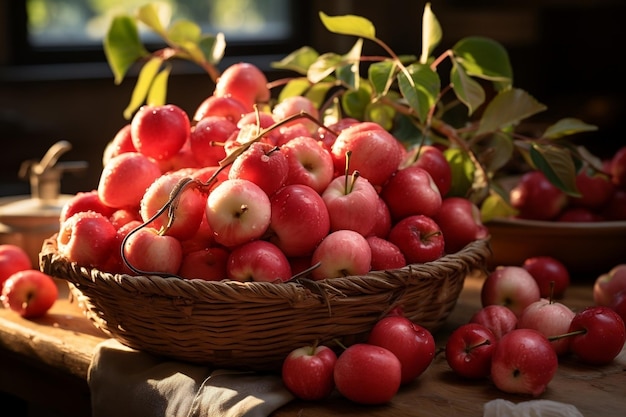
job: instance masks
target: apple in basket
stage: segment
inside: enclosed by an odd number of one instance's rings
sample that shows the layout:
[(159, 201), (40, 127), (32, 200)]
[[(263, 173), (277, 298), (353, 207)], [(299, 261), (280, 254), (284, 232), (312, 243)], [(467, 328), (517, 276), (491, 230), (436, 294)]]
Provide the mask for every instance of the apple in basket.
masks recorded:
[(236, 121), (231, 120), (225, 116), (212, 115), (208, 115), (200, 120), (191, 129), (189, 139), (189, 145), (195, 160), (201, 167), (210, 166), (216, 166), (226, 155), (224, 144), (231, 135), (237, 131)]
[(371, 268), (371, 250), (366, 238), (359, 233), (351, 230), (337, 230), (329, 234), (322, 240), (313, 253), (311, 263), (319, 266), (312, 271), (312, 277), (317, 280), (331, 278), (350, 276), (363, 275), (369, 272)]
[(267, 79), (265, 75), (259, 68), (252, 64), (243, 62), (231, 65), (223, 71), (216, 83), (213, 95), (217, 97), (230, 97), (241, 103), (248, 112), (253, 111), (255, 103), (263, 103), (268, 101), (270, 97), (270, 92), (267, 86)]
[(441, 194), (430, 174), (424, 169), (418, 166), (411, 166), (409, 167), (397, 170), (383, 187), (380, 194), (388, 206), (392, 217), (395, 221), (414, 215), (423, 215), (431, 217), (435, 215), (441, 207), (442, 201)]
[(378, 209), (378, 201), (379, 197), (377, 192), (373, 185), (365, 178), (352, 174), (335, 177), (323, 192), (322, 197), (327, 207), (330, 218), (330, 223), (331, 231), (337, 231), (343, 229), (356, 231), (364, 236), (369, 235), (373, 229), (377, 220), (375, 216)]
[(334, 177), (334, 173), (333, 162), (330, 153), (319, 143), (314, 138), (304, 136), (291, 139), (280, 147), (280, 151), (285, 155), (288, 162), (289, 171), (287, 177), (286, 184), (302, 184), (310, 187), (319, 193), (323, 192)]

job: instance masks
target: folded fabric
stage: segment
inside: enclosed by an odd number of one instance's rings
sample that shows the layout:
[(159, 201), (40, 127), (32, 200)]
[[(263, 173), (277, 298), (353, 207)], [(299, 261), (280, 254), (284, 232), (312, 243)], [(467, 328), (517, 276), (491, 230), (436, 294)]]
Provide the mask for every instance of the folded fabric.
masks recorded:
[(484, 412), (483, 417), (584, 417), (574, 405), (548, 400), (532, 400), (521, 402), (516, 404), (512, 402), (501, 399), (495, 399), (484, 404)]
[(178, 361), (166, 360), (125, 346), (113, 339), (108, 339), (97, 346), (88, 374), (88, 383), (91, 391), (92, 413), (93, 417), (198, 417), (202, 416), (221, 417), (265, 417), (295, 398), (284, 386), (279, 375), (220, 369), (214, 370), (207, 367)]

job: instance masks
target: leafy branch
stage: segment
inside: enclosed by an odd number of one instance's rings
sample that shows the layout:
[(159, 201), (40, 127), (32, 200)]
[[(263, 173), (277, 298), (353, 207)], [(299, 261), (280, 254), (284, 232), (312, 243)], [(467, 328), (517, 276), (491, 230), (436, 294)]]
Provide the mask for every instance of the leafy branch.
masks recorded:
[[(129, 120), (135, 111), (145, 102), (154, 105), (165, 104), (169, 75), (171, 71), (170, 61), (177, 59), (191, 61), (205, 70), (214, 82), (220, 77), (216, 66), (222, 58), (225, 50), (225, 40), (222, 32), (215, 35), (202, 33), (200, 26), (188, 20), (181, 19), (168, 26), (160, 21), (158, 6), (150, 3), (140, 7), (135, 15), (121, 15), (114, 18), (104, 40), (104, 51), (114, 76), (115, 83), (119, 85), (136, 62), (142, 63), (130, 102), (124, 111), (124, 117)], [(145, 25), (165, 42), (166, 46), (150, 53), (144, 46), (139, 35), (139, 24)]]
[[(305, 95), (326, 110), (325, 115), (336, 118), (345, 116), (379, 123), (410, 147), (430, 143), (442, 145), (453, 170), (453, 194), (460, 195), (482, 205), (485, 220), (512, 211), (505, 193), (494, 181), (497, 175), (512, 159), (517, 151), (532, 169), (542, 170), (551, 182), (570, 195), (576, 195), (575, 174), (580, 167), (584, 156), (564, 138), (569, 135), (595, 130), (596, 127), (572, 118), (562, 119), (551, 125), (538, 138), (526, 138), (515, 131), (521, 122), (545, 110), (546, 106), (525, 91), (513, 86), (513, 73), (506, 49), (493, 39), (475, 36), (462, 39), (436, 57), (434, 53), (442, 38), (442, 30), (428, 3), (422, 18), (422, 48), (420, 56), (398, 56), (378, 37), (373, 23), (363, 17), (350, 15), (332, 17), (320, 12), (320, 19), (328, 31), (341, 35), (356, 36), (357, 40), (351, 50), (343, 55), (332, 53), (319, 54), (310, 47), (300, 48), (273, 65), (277, 68), (292, 70), (300, 75), (285, 81), (278, 101), (292, 95)], [(373, 41), (389, 55), (384, 57), (369, 57), (361, 55), (363, 40)], [(333, 103), (325, 102), (330, 91), (338, 88), (341, 92), (332, 94)], [(447, 60), (452, 67), (446, 75), (441, 68)], [(362, 63), (367, 65), (367, 74), (362, 77), (360, 71)], [(458, 117), (458, 106), (465, 107), (463, 118)]]

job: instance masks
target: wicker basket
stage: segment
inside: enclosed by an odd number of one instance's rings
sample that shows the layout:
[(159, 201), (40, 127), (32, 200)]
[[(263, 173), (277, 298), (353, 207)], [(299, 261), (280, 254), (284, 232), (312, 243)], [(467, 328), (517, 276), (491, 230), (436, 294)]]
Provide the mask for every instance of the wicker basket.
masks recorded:
[(178, 360), (221, 367), (260, 370), (279, 370), (284, 358), (292, 349), (315, 342), (332, 345), (337, 340), (347, 345), (365, 340), (376, 321), (393, 308), (400, 305), (407, 317), (432, 331), (437, 330), (445, 321), (453, 308), (462, 289), (466, 275), (476, 269), (484, 269), (491, 252), (487, 239), (473, 242), (458, 253), (445, 256), (434, 262), (408, 266), (401, 269), (373, 272), (368, 275), (298, 283), (294, 282), (279, 284), (256, 282), (186, 280), (173, 277), (119, 275), (83, 267), (68, 261), (57, 253), (55, 238), (44, 241), (40, 258), (40, 267), (43, 272), (66, 281), (86, 316), (100, 329), (127, 346)]

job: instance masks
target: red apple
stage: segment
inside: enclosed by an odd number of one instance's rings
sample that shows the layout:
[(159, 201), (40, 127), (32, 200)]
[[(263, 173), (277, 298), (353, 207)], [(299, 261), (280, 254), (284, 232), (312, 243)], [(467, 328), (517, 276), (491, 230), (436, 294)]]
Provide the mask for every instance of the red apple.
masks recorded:
[(26, 269), (13, 274), (5, 281), (0, 298), (5, 308), (9, 308), (25, 318), (34, 318), (42, 316), (47, 313), (57, 299), (58, 295), (58, 289), (52, 277), (37, 270), (31, 269)]
[(518, 184), (509, 192), (510, 202), (513, 207), (518, 210), (518, 215), (520, 218), (537, 220), (553, 220), (560, 214), (567, 204), (567, 195), (551, 183), (541, 171), (531, 171), (524, 174), (520, 179)]
[(139, 208), (141, 200), (146, 190), (156, 179), (162, 175), (159, 165), (153, 160), (137, 152), (127, 152), (110, 159), (103, 169), (100, 178), (97, 190), (99, 197), (103, 204), (115, 208)]
[(158, 160), (164, 160), (176, 154), (187, 140), (190, 133), (190, 122), (188, 117), (184, 110), (177, 106), (171, 104), (157, 106), (145, 105), (141, 107), (133, 117), (131, 121), (131, 135), (133, 144), (137, 151), (146, 156)]
[(285, 255), (278, 247), (271, 243), (263, 240), (255, 240), (241, 245), (232, 250), (228, 258), (227, 265), (227, 275), (229, 279), (238, 281), (277, 282), (286, 281), (292, 277), (291, 267), (289, 261)]
[(271, 204), (270, 241), (275, 244), (289, 257), (297, 257), (311, 255), (319, 243), (330, 233), (330, 221), (328, 211), (321, 196), (309, 186), (295, 184), (285, 186), (272, 195), (270, 199)]
[(372, 405), (388, 403), (398, 391), (401, 384), (401, 364), (399, 360), (392, 352), (382, 347), (363, 343), (359, 343), (349, 347), (341, 353), (337, 359), (334, 370), (334, 378), (337, 389), (342, 396), (356, 403)]
[(402, 160), (404, 152), (401, 144), (396, 138), (377, 124), (372, 122), (360, 122), (342, 130), (333, 143), (331, 150), (336, 173), (346, 173), (346, 153), (351, 150), (348, 175), (357, 170), (374, 185), (379, 186), (385, 183), (398, 168)]
[(490, 374), (493, 382), (498, 389), (508, 393), (528, 395), (537, 397), (543, 393), (554, 376), (558, 367), (558, 358), (547, 338), (541, 332), (531, 329), (515, 329), (502, 337), (498, 342), (493, 354)]
[(480, 324), (490, 329), (498, 341), (503, 335), (517, 328), (518, 319), (511, 309), (503, 305), (496, 304), (492, 304), (483, 307), (479, 310), (470, 318), (470, 322)]
[(160, 235), (157, 230), (151, 227), (143, 227), (128, 234), (124, 242), (123, 250), (126, 261), (130, 266), (136, 270), (147, 273), (177, 274), (181, 266), (183, 254), (180, 242), (175, 238), (171, 236)]
[(374, 325), (368, 337), (367, 343), (385, 348), (392, 352), (399, 359), (401, 366), (401, 384), (406, 384), (414, 380), (422, 374), (427, 369), (434, 359), (435, 353), (435, 342), (431, 333), (426, 329), (418, 324), (413, 322), (407, 318), (397, 315), (392, 315), (383, 318)]
[(289, 166), (289, 173), (287, 179), (286, 184), (301, 184), (309, 186), (319, 193), (323, 192), (334, 177), (334, 171), (332, 158), (329, 152), (319, 144), (316, 140), (311, 137), (298, 137), (293, 139), (281, 146), (281, 150), (287, 158)]
[(577, 174), (575, 179), (576, 187), (581, 195), (578, 197), (570, 197), (571, 204), (576, 206), (588, 208), (596, 211), (606, 205), (614, 191), (615, 185), (611, 182), (611, 178), (606, 175), (592, 171), (587, 167), (583, 167)]
[(285, 385), (290, 392), (300, 399), (310, 401), (315, 401), (325, 399), (331, 394), (335, 387), (334, 379), (333, 375), (337, 357), (333, 350), (326, 346), (320, 345), (313, 345), (294, 349), (284, 360), (281, 371), (282, 379)]
[(607, 204), (601, 212), (602, 217), (610, 221), (617, 221), (626, 220), (626, 187), (623, 189), (619, 189), (615, 190), (613, 194), (609, 200)]
[(486, 238), (489, 234), (487, 227), (482, 223), (480, 211), (477, 205), (467, 199), (459, 197), (448, 197), (443, 200), (440, 208), (433, 218), (441, 229), (445, 240), (445, 249), (446, 253), (453, 253), (457, 252), (473, 241)]
[(626, 146), (622, 146), (617, 150), (613, 156), (610, 161), (610, 173), (612, 177), (612, 181), (617, 187), (624, 188), (626, 185)]
[(226, 152), (223, 144), (238, 130), (236, 123), (223, 116), (207, 116), (198, 121), (196, 125), (192, 127), (189, 138), (189, 145), (193, 156), (197, 162), (202, 167), (218, 165), (220, 161), (226, 157)]
[(0, 289), (8, 278), (15, 273), (23, 270), (32, 269), (33, 267), (29, 255), (22, 247), (12, 244), (0, 244)]
[(451, 187), (452, 181), (452, 171), (450, 165), (442, 151), (437, 147), (430, 145), (422, 145), (411, 150), (406, 157), (403, 166), (413, 165), (424, 169), (430, 174), (438, 188), (442, 196), (446, 196)]
[(393, 219), (397, 221), (413, 215), (423, 215), (431, 217), (435, 216), (441, 208), (442, 202), (442, 198), (438, 188), (429, 173), (425, 170), (417, 166), (409, 166), (394, 173), (383, 187), (380, 194), (383, 199), (386, 203)]
[(568, 269), (562, 262), (555, 258), (550, 256), (536, 256), (528, 258), (523, 262), (522, 267), (530, 273), (538, 284), (540, 291), (540, 296), (544, 298), (562, 298), (570, 283), (570, 277)]
[(572, 320), (569, 328), (569, 332), (582, 332), (571, 337), (570, 346), (571, 351), (582, 361), (589, 364), (598, 365), (602, 365), (610, 363), (621, 352), (626, 341), (626, 331), (624, 321), (615, 311), (608, 307), (604, 306), (591, 306), (577, 313)]
[(396, 245), (385, 239), (377, 236), (369, 236), (366, 238), (371, 250), (371, 269), (379, 271), (401, 268), (406, 266), (406, 261), (404, 256), (401, 251)]
[(324, 147), (330, 151), (334, 142), (341, 131), (348, 127), (361, 123), (360, 121), (354, 118), (344, 117), (331, 124), (323, 127), (321, 125), (313, 137), (323, 143)]
[(328, 210), (330, 218), (330, 223), (331, 231), (337, 231), (343, 229), (352, 230), (357, 232), (364, 236), (368, 236), (375, 226), (376, 220), (375, 216), (379, 208), (379, 197), (377, 192), (373, 185), (365, 178), (355, 175), (341, 175), (332, 180), (321, 195)]
[[(519, 318), (517, 327), (537, 330), (549, 338), (558, 335), (567, 333), (575, 313), (568, 307), (564, 304), (546, 299), (542, 299), (527, 306), (522, 312)], [(570, 342), (569, 338), (561, 338), (556, 340), (551, 340), (551, 343), (557, 355), (563, 355), (569, 352), (569, 346)]]
[(540, 299), (540, 291), (537, 283), (530, 273), (521, 267), (513, 266), (497, 266), (487, 277), (483, 283), (481, 291), (481, 300), (483, 307), (488, 305), (495, 304), (503, 305), (511, 309), (518, 318), (526, 307), (532, 303)]
[(234, 98), (229, 96), (218, 97), (213, 95), (208, 97), (199, 105), (194, 114), (193, 120), (197, 122), (206, 117), (213, 116), (219, 116), (224, 117), (231, 122), (236, 124), (247, 111), (243, 104)]
[(612, 268), (609, 272), (602, 274), (595, 279), (593, 290), (593, 298), (596, 305), (606, 306), (610, 305), (615, 295), (616, 294), (621, 291), (626, 290), (626, 264), (618, 264)]
[(267, 79), (265, 75), (259, 68), (252, 64), (244, 62), (240, 62), (229, 66), (225, 69), (217, 80), (213, 94), (218, 97), (231, 97), (241, 103), (248, 112), (253, 111), (255, 104), (267, 102), (270, 98), (270, 92), (267, 86)]
[(376, 236), (382, 238), (387, 238), (392, 226), (392, 222), (391, 215), (387, 206), (383, 199), (379, 195), (378, 197), (377, 209), (374, 217), (376, 219), (373, 227), (370, 233), (370, 235)]
[(415, 215), (403, 219), (394, 226), (389, 233), (388, 240), (399, 248), (405, 257), (407, 264), (418, 263), (423, 263), (436, 260), (443, 256), (445, 244), (443, 235), (438, 225), (429, 217), (421, 215)]
[[(291, 96), (284, 99), (273, 107), (272, 113), (277, 121), (283, 120), (291, 116), (299, 114), (303, 112), (307, 113), (315, 119), (319, 119), (319, 112), (312, 100), (304, 96)], [(299, 118), (282, 126), (292, 126), (296, 124), (299, 124), (305, 127), (308, 134), (311, 135), (315, 133), (320, 125), (307, 118)]]
[(485, 378), (490, 375), (492, 356), (498, 340), (490, 329), (478, 323), (468, 323), (459, 327), (452, 332), (447, 341), (445, 349), (446, 360), (452, 370), (457, 374), (465, 378), (472, 379)]
[(57, 236), (57, 245), (59, 254), (74, 262), (84, 266), (100, 268), (109, 257), (114, 249), (116, 234), (116, 230), (111, 223), (108, 218), (97, 212), (89, 211), (76, 213), (61, 224), (59, 232)]
[[(171, 200), (170, 207), (157, 217), (150, 221), (157, 213), (163, 209), (170, 200), (172, 193), (186, 177), (181, 172), (165, 173), (153, 182), (146, 191), (141, 201), (140, 208), (140, 214), (143, 222), (148, 222), (151, 227), (164, 230), (164, 234), (172, 236), (180, 240), (189, 239), (196, 233), (204, 216), (207, 196), (196, 187), (188, 186), (180, 190), (175, 200)], [(171, 224), (167, 227), (170, 222), (170, 212), (173, 217)]]
[(313, 265), (320, 263), (320, 266), (316, 268), (312, 271), (312, 277), (316, 280), (348, 276), (356, 276), (365, 274), (369, 272), (371, 268), (371, 249), (366, 239), (360, 233), (350, 230), (339, 230), (330, 233), (322, 240), (313, 253), (311, 261)]
[(255, 142), (234, 160), (228, 173), (228, 177), (232, 179), (245, 179), (254, 182), (270, 196), (285, 184), (287, 180), (289, 172), (289, 165), (286, 157), (284, 153), (280, 152), (279, 148), (264, 142)]
[(63, 222), (77, 212), (86, 211), (94, 211), (102, 214), (107, 217), (110, 217), (117, 209), (108, 206), (103, 203), (100, 198), (96, 189), (88, 192), (79, 192), (77, 193), (64, 203), (58, 221)]
[(216, 242), (227, 247), (233, 247), (259, 238), (267, 231), (271, 217), (271, 208), (270, 201), (266, 193), (257, 185), (250, 181), (242, 179), (229, 179), (222, 182), (209, 193), (206, 205), (206, 217), (209, 225), (214, 234)]
[(613, 300), (609, 307), (612, 309), (626, 322), (626, 290), (623, 290), (614, 295)]
[(193, 251), (184, 255), (182, 259), (178, 274), (180, 276), (187, 279), (199, 279), (211, 281), (219, 281), (227, 278), (227, 263), (230, 252), (222, 247), (210, 247)]
[(593, 222), (602, 221), (603, 217), (599, 214), (592, 210), (588, 208), (571, 206), (572, 207), (567, 207), (560, 213), (555, 220), (561, 222), (575, 222), (579, 223), (584, 222)]
[(108, 142), (103, 153), (102, 161), (103, 167), (112, 158), (120, 154), (128, 152), (138, 152), (132, 142), (131, 129), (130, 123), (127, 123), (119, 130), (110, 142)]

